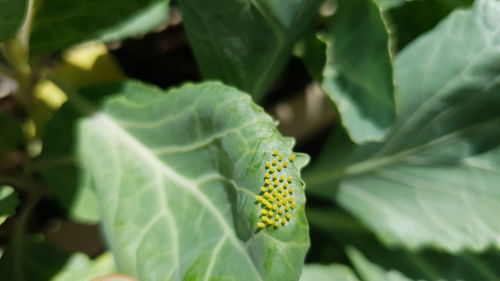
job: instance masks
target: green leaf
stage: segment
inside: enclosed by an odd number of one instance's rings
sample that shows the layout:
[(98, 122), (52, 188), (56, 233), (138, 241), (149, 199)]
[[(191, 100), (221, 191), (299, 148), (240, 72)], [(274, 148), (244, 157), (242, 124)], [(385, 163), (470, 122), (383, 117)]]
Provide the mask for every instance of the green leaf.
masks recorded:
[(427, 0), (425, 1), (411, 1), (399, 7), (389, 10), (388, 12), (391, 24), (390, 25), (395, 34), (394, 38), (395, 44), (398, 49), (402, 49), (409, 43), (422, 34), (432, 29), (451, 12), (455, 9), (461, 7), (461, 8), (470, 6), (473, 0)]
[(317, 12), (321, 0), (293, 0), (287, 1), (271, 0), (240, 1), (232, 0), (180, 0), (186, 32), (203, 77), (207, 79), (217, 79), (232, 85), (251, 94), (256, 101), (261, 100), (264, 94), (275, 80), (289, 57), (294, 43), (303, 30), (308, 26), (312, 18)]
[[(298, 280), (309, 243), (308, 227), (304, 212), (305, 197), (299, 171), (309, 158), (302, 154), (283, 171), (286, 177), (293, 176), (297, 208), (290, 211), (294, 217), (286, 224), (277, 228), (257, 229), (260, 210), (255, 198), (264, 184), (265, 162), (272, 159), (273, 149), (289, 157), (294, 141), (280, 136), (273, 120), (245, 94), (219, 83), (207, 83), (184, 86), (166, 93), (155, 88), (133, 84), (134, 90), (127, 83), (116, 89), (114, 97), (107, 99), (101, 110), (94, 108), (95, 113), (80, 125), (81, 156), (92, 176), (100, 202), (105, 236), (116, 259), (119, 270), (143, 281), (170, 279), (179, 280), (227, 279), (248, 280)], [(96, 87), (93, 91), (109, 93), (110, 89)]]
[(327, 47), (326, 53), (327, 57), (326, 65), (323, 74), (323, 88), (328, 95), (336, 104), (344, 126), (353, 140), (357, 143), (363, 143), (371, 141), (379, 141), (385, 137), (395, 118), (395, 102), (392, 64), (388, 44), (389, 36), (381, 13), (377, 7), (372, 1), (360, 0), (343, 0), (338, 3), (338, 9), (333, 18), (332, 27), (326, 39)]
[(304, 268), (300, 281), (358, 281), (358, 279), (353, 273), (349, 267), (342, 265), (327, 265), (311, 264), (307, 264)]
[[(335, 158), (324, 154), (323, 167), (311, 171), (306, 180), (312, 189), (329, 184), (333, 187), (340, 182), (338, 191), (329, 193), (342, 205), (356, 215), (386, 243), (402, 245), (412, 248), (431, 246), (454, 252), (466, 249), (477, 251), (493, 246), (499, 246), (500, 223), (494, 215), (500, 211), (498, 183), (500, 179), (500, 84), (498, 78), (500, 74), (500, 49), (495, 47), (500, 43), (500, 17), (500, 1), (480, 0), (470, 10), (455, 12), (435, 29), (408, 46), (398, 57), (396, 70), (400, 96), (401, 112), (396, 126), (384, 144), (367, 145), (358, 147), (348, 156), (351, 160), (350, 164), (328, 170), (327, 166), (334, 167)], [(345, 143), (346, 147), (352, 150), (352, 144)]]
[(500, 253), (494, 248), (479, 254), (464, 252), (454, 255), (432, 250), (408, 251), (398, 248), (386, 248), (365, 228), (354, 218), (335, 208), (308, 208), (307, 215), (310, 222), (312, 233), (320, 230), (326, 234), (321, 242), (324, 248), (333, 243), (341, 243), (346, 247), (345, 253), (362, 281), (398, 281), (405, 280), (452, 281), (461, 280), (465, 281), (486, 280), (500, 280), (500, 270), (496, 264), (500, 258)]
[(311, 28), (306, 33), (294, 48), (294, 54), (303, 60), (304, 64), (312, 78), (320, 82), (323, 80), (323, 76), (322, 72), (325, 66), (326, 58), (326, 43), (324, 39), (325, 35), (321, 33), (317, 34), (315, 30)]
[(114, 260), (110, 254), (104, 254), (93, 260), (84, 255), (79, 253), (73, 254), (66, 253), (44, 239), (40, 236), (35, 236), (22, 238), (17, 242), (13, 242), (3, 254), (0, 260), (0, 270), (3, 279), (11, 281), (86, 281), (99, 276), (115, 272)]
[(52, 0), (50, 1), (42, 1), (34, 19), (31, 37), (31, 52), (36, 55), (62, 49), (75, 44), (93, 40), (108, 41), (117, 40), (147, 32), (167, 21), (169, 0), (140, 0), (106, 1), (94, 0), (78, 1)]
[(461, 280), (465, 281), (488, 280), (500, 280), (500, 272), (496, 264), (500, 258), (498, 252), (491, 251), (481, 255), (474, 255), (467, 253), (455, 256), (447, 256), (441, 253), (434, 252), (414, 253), (398, 251), (381, 250), (381, 252), (368, 251), (366, 253), (354, 248), (348, 248), (348, 255), (356, 270), (362, 276), (362, 280), (367, 281), (409, 281), (414, 280), (431, 281), (435, 280), (450, 281)]
[(85, 254), (77, 253), (70, 256), (66, 262), (64, 266), (51, 281), (87, 281), (100, 276), (110, 274), (116, 272), (115, 265), (113, 257), (111, 253), (107, 253), (103, 254), (96, 258), (91, 260)]
[(43, 149), (41, 154), (34, 162), (33, 166), (34, 170), (40, 174), (48, 187), (54, 191), (59, 203), (66, 210), (68, 217), (74, 221), (86, 223), (97, 223), (100, 219), (98, 203), (97, 199), (95, 195), (89, 175), (82, 170), (75, 154), (76, 140), (76, 123), (83, 115), (77, 111), (72, 104), (66, 103), (55, 114), (46, 127), (43, 138)]
[(21, 26), (23, 22), (25, 15), (27, 7), (28, 0), (4, 0), (0, 2), (0, 42), (13, 37)]
[(412, 1), (410, 0), (372, 0), (383, 10), (385, 10), (397, 7), (402, 5), (406, 3), (404, 2)]
[(0, 185), (0, 224), (1, 224), (10, 216), (14, 214), (19, 203), (19, 200), (17, 195), (12, 187), (3, 185)]
[(19, 122), (8, 115), (0, 112), (0, 160), (2, 160), (8, 153), (19, 145), (23, 143), (24, 139), (24, 134), (23, 134), (20, 122)]

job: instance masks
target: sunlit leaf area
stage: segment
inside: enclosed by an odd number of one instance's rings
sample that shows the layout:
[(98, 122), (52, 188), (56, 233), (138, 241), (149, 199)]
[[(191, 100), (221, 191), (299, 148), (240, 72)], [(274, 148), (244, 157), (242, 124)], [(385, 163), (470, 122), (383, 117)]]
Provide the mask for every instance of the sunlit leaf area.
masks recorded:
[(500, 0), (16, 0), (0, 0), (0, 281), (500, 281)]

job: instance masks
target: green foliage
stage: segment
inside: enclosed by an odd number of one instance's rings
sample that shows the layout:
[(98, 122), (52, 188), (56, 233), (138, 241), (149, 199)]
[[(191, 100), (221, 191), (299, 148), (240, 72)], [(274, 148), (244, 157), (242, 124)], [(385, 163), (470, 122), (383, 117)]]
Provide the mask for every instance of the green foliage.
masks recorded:
[(117, 40), (144, 33), (162, 24), (167, 19), (169, 0), (142, 0), (108, 1), (94, 0), (78, 1), (52, 0), (50, 1), (42, 1), (33, 22), (33, 31), (31, 35), (31, 50), (34, 55), (62, 49), (78, 43), (93, 40), (99, 40), (106, 41)]
[(4, 114), (0, 112), (0, 163), (6, 155), (14, 149), (19, 145), (23, 143), (24, 137), (22, 130), (21, 125), (18, 121), (8, 115)]
[(16, 243), (13, 243), (11, 247), (7, 249), (0, 260), (0, 270), (3, 279), (13, 281), (36, 281), (40, 280), (55, 281), (88, 281), (95, 277), (115, 272), (114, 260), (110, 254), (105, 254), (91, 261), (86, 255), (80, 253), (70, 254), (63, 251), (41, 237), (16, 237)]
[(272, 0), (239, 1), (231, 0), (180, 0), (184, 18), (186, 31), (201, 71), (205, 79), (217, 79), (234, 86), (250, 94), (257, 100), (261, 100), (263, 96), (282, 69), (292, 49), (294, 43), (303, 30), (308, 26), (321, 1), (317, 0), (290, 0), (286, 1)]
[(0, 224), (2, 224), (7, 218), (15, 213), (17, 205), (19, 204), (19, 200), (13, 188), (9, 186), (0, 186)]
[(13, 37), (21, 26), (24, 18), (27, 7), (28, 0), (5, 0), (0, 2), (0, 42)]
[(309, 264), (304, 267), (302, 275), (300, 281), (314, 281), (318, 280), (331, 281), (359, 281), (357, 277), (354, 274), (349, 267), (341, 265), (329, 265)]
[[(101, 206), (110, 206), (103, 210), (103, 221), (106, 237), (117, 260), (119, 270), (145, 280), (170, 279), (237, 278), (241, 280), (258, 280), (297, 279), (309, 244), (307, 223), (304, 214), (304, 194), (299, 183), (294, 194), (299, 207), (292, 213), (294, 218), (285, 228), (257, 230), (260, 207), (255, 202), (255, 196), (259, 194), (265, 172), (264, 163), (272, 158), (272, 151), (277, 150), (286, 155), (291, 154), (292, 142), (280, 136), (271, 118), (252, 102), (249, 96), (218, 83), (206, 83), (198, 85), (187, 85), (166, 93), (151, 87), (120, 85), (114, 95), (103, 104), (103, 109), (85, 120), (81, 126), (81, 155), (94, 180)], [(302, 162), (297, 160), (286, 175), (299, 179)], [(116, 168), (103, 171), (102, 165)], [(104, 90), (96, 87), (95, 92)]]
[(323, 86), (326, 92), (336, 104), (344, 126), (353, 140), (358, 143), (381, 140), (386, 136), (395, 116), (395, 106), (392, 64), (389, 52), (388, 34), (381, 13), (375, 4), (370, 1), (362, 0), (346, 0), (338, 2), (338, 10), (333, 18), (332, 27), (326, 39), (327, 47), (326, 53), (327, 57), (326, 63), (323, 73)]
[[(325, 281), (495, 281), (500, 280), (500, 223), (497, 218), (500, 206), (500, 0), (437, 0), (415, 1), (391, 0), (176, 0), (70, 1), (0, 0), (0, 82), (0, 118), (0, 279), (16, 281), (82, 281), (112, 273), (123, 273), (142, 281), (172, 280)], [(281, 132), (296, 134), (299, 149), (315, 156), (302, 177), (302, 170), (310, 161), (306, 153), (294, 153), (295, 138), (282, 136)], [(160, 57), (175, 74), (173, 79), (153, 66)], [(127, 78), (124, 73), (166, 86), (167, 90)], [(156, 27), (158, 34), (126, 41), (118, 41), (153, 31)], [(101, 43), (71, 48), (87, 41), (118, 42), (107, 46)], [(88, 241), (93, 239), (73, 229), (84, 229), (104, 241)], [(191, 83), (198, 69), (203, 81)], [(298, 204), (284, 211), (290, 197)], [(111, 68), (99, 66), (104, 57)], [(142, 59), (149, 64), (141, 70)], [(329, 114), (320, 115), (329, 106)]]
[[(340, 182), (340, 188), (335, 196), (341, 204), (358, 216), (378, 234), (381, 239), (391, 244), (400, 244), (413, 248), (432, 245), (453, 252), (465, 249), (482, 250), (493, 245), (498, 246), (497, 235), (500, 231), (500, 226), (492, 214), (498, 213), (499, 148), (500, 118), (498, 108), (500, 101), (497, 78), (500, 73), (500, 68), (491, 66), (499, 63), (499, 50), (492, 45), (498, 38), (500, 3), (492, 1), (480, 1), (469, 11), (456, 12), (434, 30), (407, 47), (397, 58), (396, 73), (401, 110), (396, 125), (384, 144), (360, 146), (350, 155), (351, 162), (341, 169), (329, 170), (324, 166), (311, 176), (320, 184)], [(336, 160), (330, 156), (329, 163)]]

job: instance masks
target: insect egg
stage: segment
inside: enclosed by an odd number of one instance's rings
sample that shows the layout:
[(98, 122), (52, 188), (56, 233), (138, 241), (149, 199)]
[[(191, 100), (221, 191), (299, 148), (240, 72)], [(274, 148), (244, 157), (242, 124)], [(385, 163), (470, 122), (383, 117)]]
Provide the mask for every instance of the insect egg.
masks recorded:
[(260, 206), (259, 215), (260, 221), (256, 223), (257, 227), (261, 229), (264, 228), (274, 226), (275, 229), (282, 225), (284, 225), (292, 219), (291, 209), (295, 209), (297, 205), (292, 195), (294, 192), (294, 188), (288, 186), (293, 182), (293, 177), (289, 176), (287, 178), (287, 168), (295, 159), (295, 154), (291, 154), (286, 160), (283, 155), (276, 150), (272, 150), (273, 158), (264, 163), (266, 170), (264, 173), (264, 184), (259, 189), (261, 193), (255, 197)]

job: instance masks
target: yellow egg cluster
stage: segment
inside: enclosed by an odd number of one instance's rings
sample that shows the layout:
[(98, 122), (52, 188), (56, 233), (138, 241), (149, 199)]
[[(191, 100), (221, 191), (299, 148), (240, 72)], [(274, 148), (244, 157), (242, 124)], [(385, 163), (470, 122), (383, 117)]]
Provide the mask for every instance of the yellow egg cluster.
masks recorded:
[(257, 203), (261, 205), (260, 214), (261, 221), (257, 223), (258, 228), (273, 227), (277, 228), (281, 225), (284, 225), (293, 218), (291, 212), (297, 205), (294, 198), (294, 187), (292, 187), (293, 177), (284, 175), (287, 168), (295, 159), (295, 154), (291, 155), (288, 160), (284, 160), (284, 157), (275, 150), (273, 153), (273, 160), (265, 162), (266, 173), (264, 175), (263, 185), (260, 189), (260, 194), (256, 196)]

